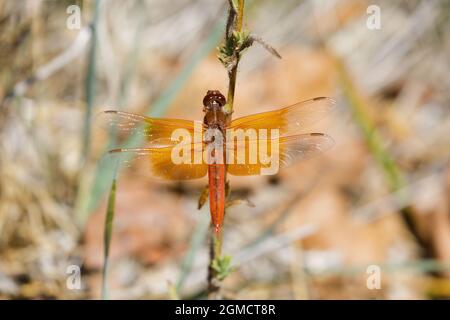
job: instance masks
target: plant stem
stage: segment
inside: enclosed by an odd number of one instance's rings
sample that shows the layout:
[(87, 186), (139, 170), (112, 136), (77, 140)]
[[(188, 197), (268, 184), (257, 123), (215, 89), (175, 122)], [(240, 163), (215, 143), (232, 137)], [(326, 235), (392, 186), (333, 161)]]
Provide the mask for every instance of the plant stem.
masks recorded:
[(96, 86), (96, 66), (97, 44), (97, 32), (99, 16), (100, 4), (100, 0), (96, 0), (94, 6), (94, 15), (91, 27), (91, 41), (88, 60), (88, 67), (87, 71), (85, 92), (86, 96), (86, 111), (84, 120), (83, 141), (83, 160), (87, 159), (87, 154), (89, 153), (90, 145), (91, 125), (92, 111), (94, 103)]
[(110, 245), (111, 241), (113, 224), (115, 207), (116, 189), (116, 182), (115, 177), (112, 183), (108, 200), (107, 212), (106, 213), (104, 225), (104, 259), (102, 275), (102, 300), (108, 300), (108, 281), (109, 261)]
[(244, 5), (245, 0), (239, 0), (237, 17), (236, 26), (236, 31), (242, 31), (243, 17), (244, 12), (244, 8), (245, 4)]
[[(222, 245), (222, 230), (218, 233), (215, 232), (214, 227), (211, 227), (210, 250), (210, 259), (208, 269), (208, 286), (207, 290), (208, 294), (208, 299), (214, 299), (216, 300), (221, 298), (220, 291), (222, 279), (218, 279), (218, 271), (213, 266), (214, 261), (218, 261), (221, 257)], [(241, 32), (242, 30), (243, 19), (245, 0), (229, 0), (229, 7), (225, 38), (225, 44), (231, 43), (235, 32)], [(232, 47), (232, 61), (231, 65), (228, 69), (229, 84), (227, 98), (227, 107), (226, 111), (230, 117), (233, 112), (233, 108), (235, 91), (238, 65), (240, 58), (240, 50), (236, 47)]]
[(220, 291), (221, 285), (221, 280), (219, 280), (217, 276), (218, 276), (217, 271), (213, 267), (213, 262), (221, 257), (222, 241), (222, 231), (216, 234), (211, 227), (210, 251), (210, 261), (208, 271), (208, 286), (207, 290), (208, 292), (208, 299), (212, 300), (216, 300), (221, 299)]
[[(228, 19), (229, 22), (227, 26), (226, 35), (226, 42), (230, 40), (228, 38), (233, 36), (233, 32), (241, 32), (242, 30), (244, 9), (245, 4), (245, 0), (238, 0), (238, 6), (236, 9), (233, 4), (233, 0), (229, 0), (230, 2), (229, 18)], [(229, 70), (228, 74), (229, 78), (229, 83), (227, 99), (228, 108), (227, 112), (231, 115), (233, 111), (234, 100), (237, 75), (237, 71), (240, 58), (240, 53), (238, 50), (234, 50), (233, 55), (234, 60), (232, 66)]]

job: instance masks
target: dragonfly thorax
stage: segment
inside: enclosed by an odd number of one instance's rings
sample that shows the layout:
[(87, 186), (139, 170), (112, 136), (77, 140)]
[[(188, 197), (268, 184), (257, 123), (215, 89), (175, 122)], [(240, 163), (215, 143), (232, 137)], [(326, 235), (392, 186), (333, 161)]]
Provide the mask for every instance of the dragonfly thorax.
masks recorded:
[(204, 122), (205, 126), (212, 129), (217, 128), (225, 128), (225, 127), (227, 123), (227, 117), (223, 110), (221, 106), (215, 102), (214, 102), (210, 104), (210, 105), (205, 111)]
[(226, 100), (224, 96), (217, 90), (209, 90), (205, 96), (203, 100), (205, 116), (204, 117), (204, 124), (209, 128), (224, 128), (226, 125), (227, 117), (223, 110), (223, 106), (226, 104)]

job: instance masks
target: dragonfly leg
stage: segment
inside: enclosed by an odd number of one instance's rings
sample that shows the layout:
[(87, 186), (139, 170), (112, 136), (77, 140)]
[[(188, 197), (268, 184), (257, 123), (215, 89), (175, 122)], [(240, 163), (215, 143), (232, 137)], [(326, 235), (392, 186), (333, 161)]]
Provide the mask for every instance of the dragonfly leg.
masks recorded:
[(246, 199), (239, 199), (227, 200), (225, 204), (225, 208), (227, 208), (236, 205), (241, 204), (245, 204), (250, 207), (255, 207), (255, 206), (250, 200), (245, 198)]
[[(249, 206), (250, 207), (255, 207), (255, 206), (250, 200), (246, 198), (241, 198), (243, 199), (232, 199), (226, 200), (225, 204), (225, 208), (232, 207), (230, 206), (241, 204), (245, 204)], [(225, 185), (225, 197), (228, 198), (231, 193), (231, 190), (230, 185), (228, 180)]]
[(198, 200), (198, 210), (199, 210), (203, 207), (207, 200), (209, 195), (209, 188), (207, 185), (202, 191)]

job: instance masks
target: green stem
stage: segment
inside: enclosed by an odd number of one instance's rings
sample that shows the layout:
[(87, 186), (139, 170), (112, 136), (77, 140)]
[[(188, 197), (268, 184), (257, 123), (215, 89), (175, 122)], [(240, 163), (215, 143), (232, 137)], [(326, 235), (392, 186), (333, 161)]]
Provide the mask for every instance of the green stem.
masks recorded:
[(109, 261), (110, 245), (111, 241), (113, 224), (115, 207), (116, 187), (116, 180), (114, 179), (111, 187), (108, 201), (108, 205), (105, 219), (104, 228), (104, 259), (102, 275), (102, 299), (107, 301), (108, 297), (108, 282), (107, 282), (109, 267)]
[(221, 285), (221, 281), (218, 277), (218, 273), (216, 269), (213, 268), (214, 261), (220, 259), (221, 255), (222, 243), (222, 232), (217, 233), (214, 231), (214, 227), (211, 228), (210, 253), (210, 262), (208, 270), (208, 299), (216, 300), (221, 298), (220, 291)]
[(84, 159), (86, 158), (90, 148), (90, 143), (92, 110), (93, 108), (95, 96), (96, 78), (96, 62), (97, 40), (97, 31), (99, 16), (100, 0), (95, 0), (94, 13), (93, 21), (91, 27), (92, 32), (90, 49), (89, 52), (89, 59), (87, 71), (86, 84), (85, 90), (86, 98), (86, 110), (84, 122), (83, 139), (83, 155)]
[[(234, 56), (234, 64), (229, 71), (229, 82), (227, 100), (228, 109), (226, 110), (230, 115), (233, 113), (234, 107), (235, 88), (236, 86), (237, 72), (240, 59), (240, 52), (235, 49)], [(229, 27), (231, 29), (226, 31), (227, 37), (232, 37), (234, 32), (240, 32), (242, 31), (245, 0), (238, 0), (237, 8), (234, 8), (233, 5), (232, 0), (230, 0), (230, 15), (236, 15), (235, 22), (234, 26), (232, 23)], [(226, 43), (230, 39), (225, 39)]]

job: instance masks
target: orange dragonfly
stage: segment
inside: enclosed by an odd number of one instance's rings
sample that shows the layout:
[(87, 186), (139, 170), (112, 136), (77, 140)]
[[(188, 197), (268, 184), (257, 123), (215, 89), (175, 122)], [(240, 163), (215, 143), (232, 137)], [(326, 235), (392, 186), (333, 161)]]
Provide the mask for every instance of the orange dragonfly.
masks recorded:
[(216, 233), (220, 233), (223, 222), (226, 200), (228, 192), (227, 174), (238, 176), (274, 174), (280, 169), (300, 159), (308, 158), (329, 149), (334, 143), (331, 137), (323, 133), (305, 132), (308, 127), (328, 114), (335, 106), (334, 100), (324, 97), (315, 98), (280, 109), (246, 116), (232, 120), (230, 115), (225, 112), (226, 99), (218, 90), (209, 90), (203, 100), (204, 122), (178, 119), (150, 118), (140, 115), (114, 110), (103, 111), (102, 115), (116, 130), (126, 133), (137, 133), (144, 136), (146, 144), (141, 148), (124, 148), (109, 150), (111, 154), (122, 154), (127, 153), (145, 160), (149, 166), (150, 172), (155, 176), (173, 180), (184, 180), (201, 178), (208, 175), (208, 190), (199, 201), (199, 208), (209, 198), (211, 221)]

